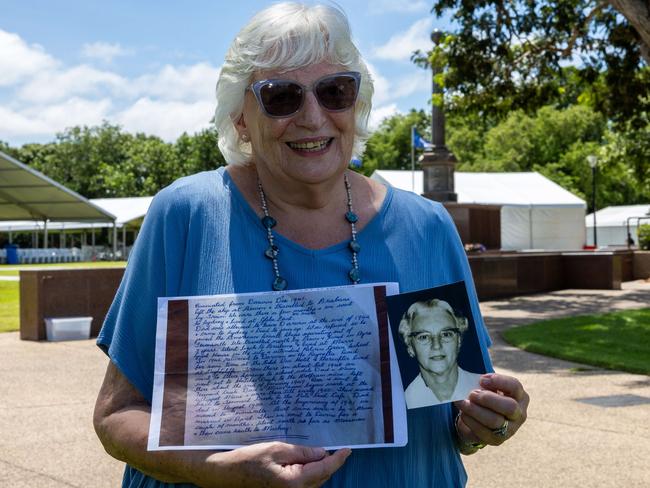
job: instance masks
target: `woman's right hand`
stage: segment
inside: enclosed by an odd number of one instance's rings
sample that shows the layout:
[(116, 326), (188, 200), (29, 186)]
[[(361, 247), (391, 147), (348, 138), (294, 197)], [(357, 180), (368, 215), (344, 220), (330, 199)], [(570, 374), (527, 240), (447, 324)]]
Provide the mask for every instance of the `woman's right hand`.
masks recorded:
[(117, 459), (125, 462), (144, 473), (163, 482), (174, 483), (190, 482), (205, 488), (216, 487), (318, 487), (328, 480), (336, 470), (341, 467), (350, 453), (350, 449), (342, 449), (330, 455), (324, 449), (293, 445), (279, 442), (262, 443), (222, 452), (185, 450), (173, 451), (147, 451), (148, 429), (150, 422), (150, 408), (147, 402), (112, 362), (109, 362), (105, 378), (97, 400), (94, 416), (95, 429), (107, 452)]
[(216, 453), (205, 459), (208, 464), (215, 462), (216, 472), (221, 473), (220, 480), (198, 480), (200, 486), (228, 486), (237, 487), (248, 486), (281, 487), (318, 487), (325, 483), (344, 463), (351, 452), (350, 448), (342, 449), (330, 454), (324, 449), (289, 444), (278, 442), (256, 444), (236, 449), (232, 451)]

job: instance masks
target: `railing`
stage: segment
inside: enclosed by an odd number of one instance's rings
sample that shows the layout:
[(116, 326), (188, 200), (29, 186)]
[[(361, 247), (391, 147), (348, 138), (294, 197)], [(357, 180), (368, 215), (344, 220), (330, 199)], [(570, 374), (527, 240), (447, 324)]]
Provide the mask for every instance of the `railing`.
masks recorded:
[[(50, 248), (46, 249), (34, 248), (17, 248), (18, 264), (68, 263), (73, 262), (104, 261), (125, 260), (130, 253), (132, 246), (127, 246), (125, 249), (127, 255), (123, 257), (121, 248), (114, 254), (109, 247), (101, 246), (92, 247), (90, 246), (82, 246), (82, 249), (74, 248)], [(7, 264), (7, 250), (1, 247), (0, 252), (0, 264)]]

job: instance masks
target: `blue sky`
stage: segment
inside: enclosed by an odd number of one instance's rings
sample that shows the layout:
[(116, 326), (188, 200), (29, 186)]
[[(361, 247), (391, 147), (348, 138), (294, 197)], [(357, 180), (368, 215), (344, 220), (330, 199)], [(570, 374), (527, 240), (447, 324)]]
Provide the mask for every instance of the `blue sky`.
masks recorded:
[[(67, 127), (77, 125), (96, 125), (105, 120), (120, 125), (127, 131), (155, 134), (170, 142), (184, 131), (192, 133), (208, 125), (214, 109), (214, 85), (227, 48), (237, 32), (253, 14), (272, 2), (257, 0), (211, 1), (125, 0), (1, 0), (0, 5), (0, 139), (15, 146), (30, 142), (48, 142)], [(430, 78), (427, 72), (413, 65), (409, 59), (413, 50), (430, 48), (429, 32), (434, 28), (447, 29), (449, 24), (429, 13), (432, 2), (424, 0), (338, 0), (350, 19), (354, 37), (375, 78), (375, 94), (371, 125), (375, 127), (384, 116), (414, 108), (428, 108)]]

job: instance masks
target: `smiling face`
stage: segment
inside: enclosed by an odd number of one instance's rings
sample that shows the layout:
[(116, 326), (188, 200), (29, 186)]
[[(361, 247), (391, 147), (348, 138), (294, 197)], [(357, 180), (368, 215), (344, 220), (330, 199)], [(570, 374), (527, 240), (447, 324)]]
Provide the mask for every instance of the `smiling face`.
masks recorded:
[(434, 308), (421, 311), (414, 319), (411, 325), (409, 354), (416, 358), (422, 370), (435, 375), (446, 375), (456, 367), (458, 354), (460, 349), (460, 335), (456, 324), (449, 313), (439, 308)]
[[(236, 124), (237, 130), (249, 138), (252, 146), (253, 160), (259, 171), (272, 175), (277, 181), (292, 180), (307, 184), (317, 183), (337, 178), (347, 167), (351, 158), (355, 131), (354, 107), (342, 112), (330, 112), (320, 106), (312, 91), (308, 91), (302, 108), (294, 115), (284, 118), (272, 118), (265, 115), (252, 92), (247, 90), (242, 115)], [(288, 72), (266, 71), (255, 75), (252, 82), (265, 79), (277, 78), (295, 81), (310, 88), (313, 82), (327, 75), (344, 71), (342, 67), (324, 62)]]

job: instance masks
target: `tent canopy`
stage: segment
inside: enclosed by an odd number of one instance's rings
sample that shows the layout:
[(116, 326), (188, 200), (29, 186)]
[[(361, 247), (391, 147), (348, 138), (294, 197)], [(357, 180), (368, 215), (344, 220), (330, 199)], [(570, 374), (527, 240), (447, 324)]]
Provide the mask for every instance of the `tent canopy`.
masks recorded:
[(115, 218), (113, 214), (92, 203), (85, 198), (4, 153), (0, 151), (0, 221), (13, 220), (90, 221), (114, 222)]
[[(596, 212), (597, 236), (597, 241), (599, 246), (628, 246), (628, 239), (630, 238), (637, 243), (638, 241), (638, 225), (650, 224), (650, 204), (642, 204), (640, 205), (614, 206), (601, 209)], [(587, 243), (591, 245), (594, 241), (593, 213), (585, 216), (585, 221), (587, 229)], [(639, 217), (646, 217), (640, 220), (636, 219)], [(628, 237), (628, 230), (630, 234)]]
[[(137, 227), (146, 214), (153, 197), (130, 197), (126, 198), (115, 198), (91, 199), (90, 203), (115, 216), (115, 225), (119, 228), (133, 224)], [(49, 222), (48, 227), (49, 231), (82, 230), (96, 228), (112, 227), (113, 223), (88, 221), (87, 222), (69, 221), (61, 222)], [(8, 221), (0, 222), (0, 232), (22, 232), (43, 230), (44, 224), (38, 221), (22, 221)]]
[[(641, 217), (650, 217), (650, 204), (644, 204), (640, 205), (614, 206), (601, 209), (596, 212), (596, 222), (598, 227), (615, 227), (626, 226), (628, 218)], [(585, 222), (588, 227), (593, 227), (593, 213), (585, 216)], [(636, 227), (637, 221), (634, 219), (630, 221), (630, 226)], [(650, 220), (643, 219), (640, 223), (650, 223)]]
[[(565, 206), (587, 208), (584, 201), (547, 178), (536, 172), (489, 173), (455, 172), (455, 190), (458, 196), (458, 203), (471, 204), (487, 204), (517, 206)], [(373, 173), (372, 178), (397, 188), (423, 194), (423, 171), (377, 170)]]
[[(455, 172), (455, 191), (458, 196), (458, 203), (467, 204), (499, 205), (501, 209), (501, 249), (506, 250), (539, 249), (554, 250), (582, 249), (585, 241), (584, 218), (586, 206), (584, 201), (538, 173), (533, 172), (511, 173), (471, 173)], [(378, 170), (373, 173), (372, 178), (398, 188), (423, 194), (423, 185), (422, 172)]]

